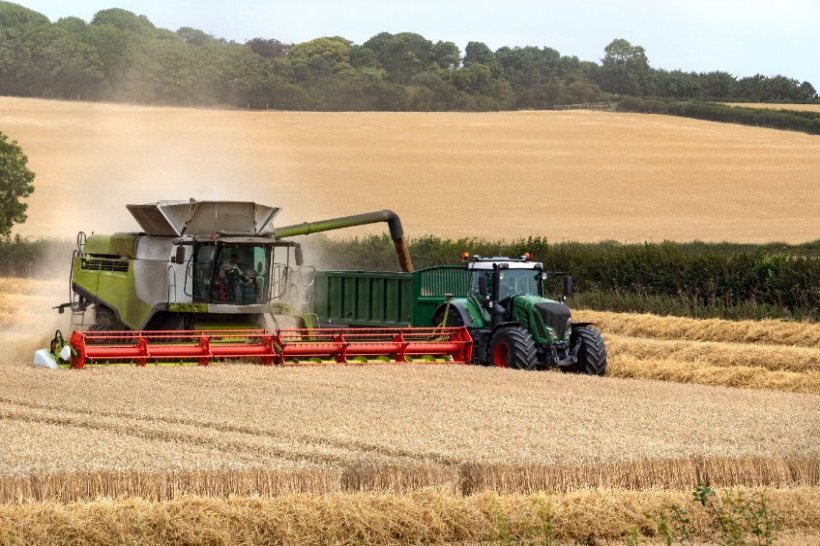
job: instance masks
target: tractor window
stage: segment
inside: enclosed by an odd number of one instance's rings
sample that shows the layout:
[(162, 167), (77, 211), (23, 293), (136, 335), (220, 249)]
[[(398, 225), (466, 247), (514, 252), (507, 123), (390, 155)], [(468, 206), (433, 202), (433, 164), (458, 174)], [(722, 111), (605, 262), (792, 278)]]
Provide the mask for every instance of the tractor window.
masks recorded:
[(529, 269), (509, 269), (500, 271), (500, 288), (499, 301), (517, 295), (532, 295), (541, 296), (540, 271)]
[[(540, 277), (541, 271), (532, 269), (505, 269), (497, 271), (500, 276), (500, 288), (497, 300), (503, 300), (515, 295), (533, 295), (542, 296)], [(484, 271), (474, 270), (472, 281), (472, 292), (477, 295), (479, 294), (480, 277), (484, 277), (486, 280), (487, 292), (489, 296), (493, 296), (492, 292), (493, 286), (493, 270), (488, 270)]]

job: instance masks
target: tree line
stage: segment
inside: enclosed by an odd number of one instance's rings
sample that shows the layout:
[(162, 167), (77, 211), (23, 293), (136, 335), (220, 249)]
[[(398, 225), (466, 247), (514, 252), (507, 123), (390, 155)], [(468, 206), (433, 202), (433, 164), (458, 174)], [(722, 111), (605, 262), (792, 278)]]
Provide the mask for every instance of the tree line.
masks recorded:
[[(469, 238), (456, 240), (431, 236), (410, 238), (410, 251), (416, 268), (459, 263), (462, 250), (485, 256), (519, 256), (529, 252), (549, 270), (569, 272), (573, 277), (575, 290), (571, 300), (571, 307), (624, 312), (640, 312), (701, 318), (752, 319), (773, 318), (820, 321), (820, 240), (799, 245), (776, 243), (762, 245), (729, 243), (669, 242), (644, 244), (551, 242), (540, 236), (510, 241), (495, 241)], [(396, 271), (398, 266), (394, 246), (388, 234), (343, 240), (314, 235), (303, 240), (310, 263), (326, 270), (342, 269), (382, 271)], [(49, 239), (25, 239), (19, 236), (0, 238), (0, 275), (30, 277), (66, 269), (74, 243)], [(556, 297), (562, 293), (561, 278), (556, 277), (547, 294)]]
[(549, 47), (501, 47), (494, 51), (482, 42), (470, 41), (463, 52), (452, 41), (431, 41), (416, 33), (379, 33), (360, 45), (337, 35), (293, 44), (259, 37), (240, 45), (187, 26), (174, 31), (155, 27), (147, 17), (116, 8), (96, 12), (90, 23), (73, 16), (51, 22), (46, 16), (13, 3), (0, 1), (0, 94), (65, 99), (121, 101), (154, 104), (191, 105), (222, 105), (258, 109), (329, 110), (489, 110), (551, 107), (556, 104), (602, 101), (625, 95), (724, 101), (807, 102), (819, 99), (813, 85), (783, 76), (753, 76), (740, 78), (726, 72), (697, 73), (651, 68), (644, 48), (622, 39), (613, 40), (606, 48), (600, 63), (580, 60)]

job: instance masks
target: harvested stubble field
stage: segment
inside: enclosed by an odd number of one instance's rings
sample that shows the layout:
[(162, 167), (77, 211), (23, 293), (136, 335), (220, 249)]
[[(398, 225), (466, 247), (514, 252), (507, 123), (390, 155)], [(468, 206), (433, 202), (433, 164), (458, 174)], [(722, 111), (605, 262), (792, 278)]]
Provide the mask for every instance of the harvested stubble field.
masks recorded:
[[(820, 484), (820, 415), (817, 408), (820, 325), (774, 321), (761, 331), (754, 322), (709, 321), (582, 311), (579, 318), (596, 321), (608, 337), (613, 378), (596, 378), (454, 366), (421, 367), (403, 366), (275, 368), (247, 365), (139, 369), (123, 366), (52, 372), (34, 369), (25, 362), (60, 324), (50, 307), (64, 289), (63, 282), (4, 279), (0, 280), (0, 338), (7, 352), (0, 366), (1, 499), (88, 499), (102, 495), (170, 499), (180, 494), (263, 494), (373, 490), (404, 492), (432, 485), (458, 495), (487, 489), (510, 493), (547, 489), (565, 491), (586, 487), (643, 488), (685, 488), (706, 478), (716, 485), (814, 486)], [(683, 385), (679, 382), (754, 387), (758, 390)], [(660, 378), (666, 382), (622, 379), (618, 377)], [(797, 394), (760, 389), (801, 391), (814, 394)]]
[[(651, 537), (672, 499), (685, 500), (692, 485), (765, 487), (772, 514), (797, 545), (817, 536), (820, 507), (820, 414), (817, 406), (820, 326), (782, 322), (736, 322), (581, 311), (577, 318), (597, 322), (608, 338), (612, 378), (596, 378), (454, 366), (377, 366), (361, 368), (266, 368), (254, 365), (138, 369), (130, 366), (52, 372), (29, 367), (30, 351), (44, 344), (55, 328), (66, 327), (50, 307), (64, 296), (65, 281), (0, 279), (0, 338), (6, 354), (0, 364), (0, 540), (18, 544), (139, 542), (164, 543), (171, 533), (177, 543), (242, 544), (262, 540), (294, 544), (312, 542), (319, 528), (327, 541), (374, 544), (499, 539), (498, 530), (523, 538), (535, 528), (534, 510), (548, 506), (554, 537), (562, 540), (623, 539), (633, 527)], [(703, 513), (695, 511), (696, 536), (715, 534)], [(580, 525), (579, 510), (604, 526)], [(544, 490), (559, 492), (536, 502), (530, 494)], [(753, 387), (759, 390), (704, 386), (700, 383)], [(802, 391), (815, 394), (798, 394), (759, 389)], [(618, 377), (658, 378), (665, 382)]]
[(0, 97), (0, 129), (22, 144), (38, 177), (27, 223), (18, 229), (23, 234), (71, 238), (80, 230), (103, 232), (137, 228), (124, 208), (124, 203), (189, 198), (251, 199), (285, 208), (280, 221), (291, 223), (390, 207), (401, 215), (408, 234), (502, 238), (534, 235), (576, 241), (714, 240), (803, 242), (816, 239), (820, 226), (816, 173), (820, 171), (820, 140), (811, 135), (672, 117), (603, 112), (369, 113), (246, 112), (79, 103)]

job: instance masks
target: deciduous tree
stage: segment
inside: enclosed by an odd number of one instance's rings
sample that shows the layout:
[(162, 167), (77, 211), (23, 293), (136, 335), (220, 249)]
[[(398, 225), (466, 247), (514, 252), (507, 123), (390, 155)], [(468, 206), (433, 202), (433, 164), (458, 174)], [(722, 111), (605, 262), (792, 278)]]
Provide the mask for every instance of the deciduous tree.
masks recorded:
[(34, 190), (33, 182), (35, 174), (29, 170), (27, 166), (28, 159), (16, 141), (11, 140), (0, 131), (0, 236), (5, 237), (10, 236), (12, 225), (24, 222), (27, 218), (25, 212), (28, 205), (20, 200), (29, 196)]

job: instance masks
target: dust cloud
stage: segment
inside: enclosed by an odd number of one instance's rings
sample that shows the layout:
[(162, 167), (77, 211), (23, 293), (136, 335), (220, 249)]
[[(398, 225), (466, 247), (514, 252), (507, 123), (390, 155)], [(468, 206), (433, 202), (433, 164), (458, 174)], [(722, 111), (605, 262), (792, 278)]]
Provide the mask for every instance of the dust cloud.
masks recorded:
[(8, 365), (31, 364), (34, 351), (40, 348), (46, 348), (58, 329), (68, 337), (72, 330), (70, 310), (61, 315), (52, 307), (68, 300), (68, 275), (62, 280), (48, 280), (0, 278), (0, 366)]

